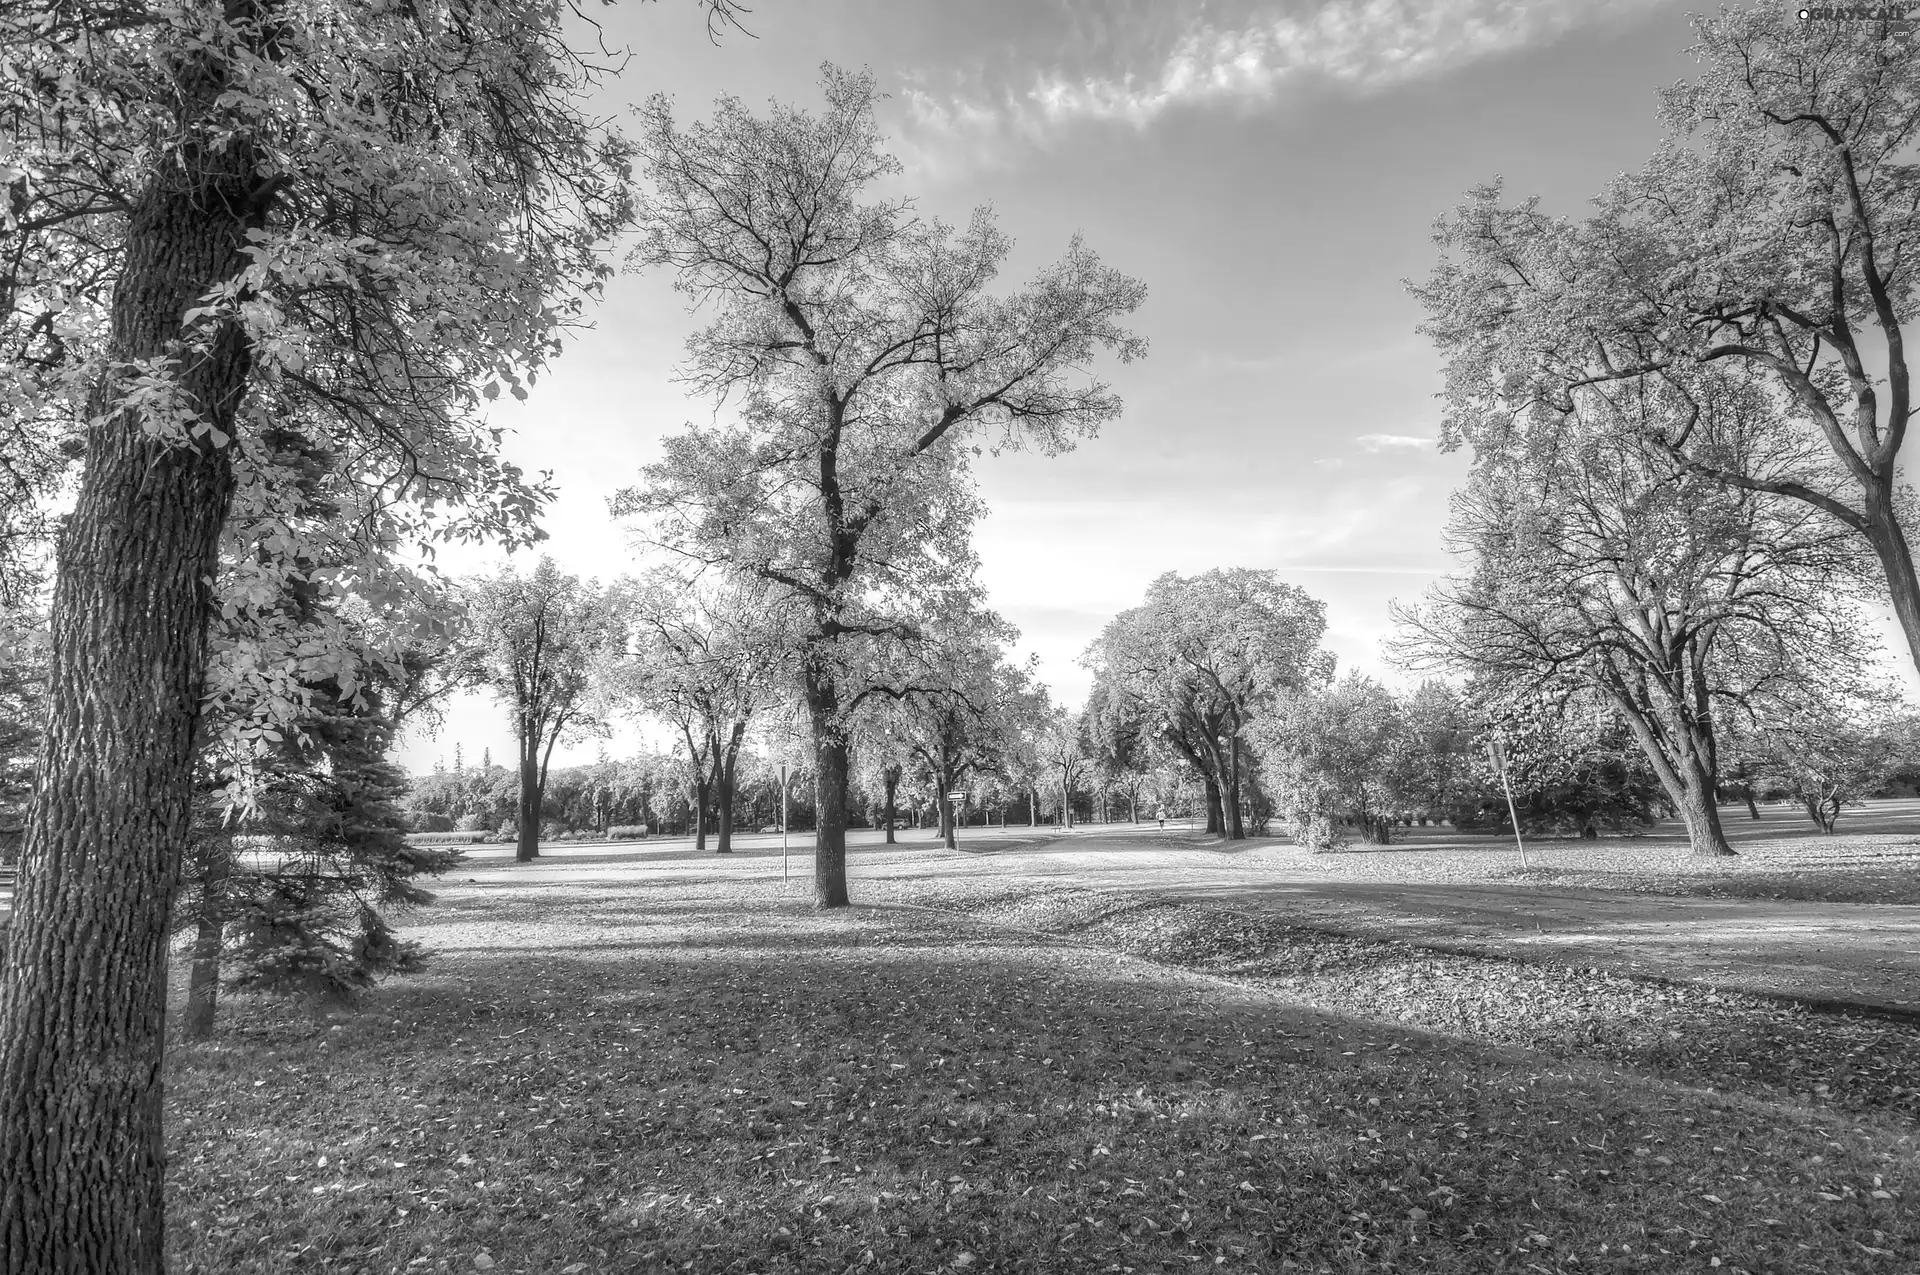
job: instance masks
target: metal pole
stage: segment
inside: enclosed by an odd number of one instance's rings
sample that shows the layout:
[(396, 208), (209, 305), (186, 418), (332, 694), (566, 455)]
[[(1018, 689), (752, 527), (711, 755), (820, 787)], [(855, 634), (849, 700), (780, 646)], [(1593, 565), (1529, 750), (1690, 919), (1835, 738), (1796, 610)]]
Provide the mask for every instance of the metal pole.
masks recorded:
[(788, 795), (786, 785), (782, 783), (782, 815), (781, 819), (782, 837), (782, 854), (783, 880), (788, 879)]
[(1503, 781), (1510, 810), (1510, 814), (1514, 823), (1516, 842), (1523, 864), (1523, 869), (1530, 868), (1521, 832), (1511, 788), (1510, 780), (1503, 774)]
[(1515, 832), (1516, 844), (1522, 859), (1523, 869), (1530, 868), (1517, 814), (1517, 809), (1512, 792), (1509, 772), (1504, 757), (1504, 750), (1497, 736), (1490, 740), (1489, 746), (1502, 780)]

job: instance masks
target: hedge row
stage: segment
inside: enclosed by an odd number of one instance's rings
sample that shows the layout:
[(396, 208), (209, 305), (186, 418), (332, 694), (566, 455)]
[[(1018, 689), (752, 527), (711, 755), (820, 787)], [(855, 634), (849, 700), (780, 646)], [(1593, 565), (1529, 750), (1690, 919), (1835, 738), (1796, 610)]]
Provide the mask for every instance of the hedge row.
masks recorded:
[(406, 834), (406, 841), (417, 844), (475, 844), (485, 842), (491, 839), (492, 834), (482, 831), (470, 832), (427, 832)]

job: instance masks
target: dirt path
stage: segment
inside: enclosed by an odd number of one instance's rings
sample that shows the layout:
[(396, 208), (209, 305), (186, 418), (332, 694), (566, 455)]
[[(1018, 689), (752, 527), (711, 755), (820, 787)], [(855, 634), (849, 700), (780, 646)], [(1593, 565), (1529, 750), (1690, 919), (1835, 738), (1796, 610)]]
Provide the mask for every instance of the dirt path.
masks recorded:
[[(1485, 846), (1408, 847), (1384, 855), (1306, 856), (1275, 845), (1231, 853), (1201, 844), (1183, 831), (1108, 827), (1063, 834), (1048, 829), (966, 830), (959, 852), (948, 852), (922, 833), (903, 833), (899, 845), (885, 846), (874, 833), (851, 837), (850, 873), (857, 902), (861, 879), (963, 878), (1029, 880), (1263, 912), (1344, 933), (1391, 938), (1439, 948), (1570, 964), (1811, 1000), (1843, 1002), (1908, 1014), (1920, 1013), (1920, 906), (1666, 896), (1605, 889), (1434, 877), (1489, 876), (1505, 870), (1511, 855)], [(780, 875), (779, 838), (749, 835), (729, 857), (697, 852), (685, 841), (612, 846), (558, 845), (538, 865), (514, 866), (505, 847), (475, 854), (454, 878), (480, 885), (665, 883)], [(1607, 853), (1655, 858), (1673, 851), (1656, 843), (1610, 851), (1567, 843), (1537, 849), (1534, 861), (1574, 866)], [(811, 846), (795, 837), (789, 888), (802, 895), (810, 888)]]
[(1920, 1012), (1920, 906), (1674, 897), (1575, 887), (1344, 879), (1267, 862), (1258, 854), (1230, 854), (1188, 847), (1150, 833), (1094, 833), (977, 854), (969, 865), (918, 864), (918, 872), (990, 872), (1281, 915), (1291, 921), (1443, 948), (1591, 966), (1741, 990), (1851, 1003), (1895, 1011)]

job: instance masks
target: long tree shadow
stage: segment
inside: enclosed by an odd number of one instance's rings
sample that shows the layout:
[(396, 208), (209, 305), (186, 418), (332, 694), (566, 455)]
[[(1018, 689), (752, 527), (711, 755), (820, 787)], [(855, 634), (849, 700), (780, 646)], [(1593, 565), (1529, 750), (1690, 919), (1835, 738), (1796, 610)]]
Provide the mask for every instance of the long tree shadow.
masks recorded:
[[(1113, 1267), (1483, 1269), (1563, 1252), (1652, 1243), (1677, 1254), (1693, 1244), (1749, 1269), (1846, 1270), (1841, 1235), (1873, 1236), (1887, 1251), (1915, 1252), (1913, 1219), (1868, 1199), (1828, 1207), (1797, 1174), (1816, 1153), (1914, 1190), (1912, 1162), (1876, 1160), (1881, 1134), (1867, 1127), (1837, 1152), (1812, 1114), (1544, 1062), (1538, 1056), (1278, 1003), (1214, 981), (1030, 938), (954, 941), (925, 916), (873, 913), (827, 918), (821, 946), (775, 946), (750, 928), (673, 950), (615, 943), (604, 958), (530, 950), (449, 954), (427, 975), (385, 986), (327, 1031), (276, 1038), (257, 1030), (280, 1011), (245, 1005), (215, 1045), (180, 1052), (168, 1093), (174, 1109), (174, 1265), (180, 1272), (420, 1269), (482, 1252), (503, 1269), (771, 1271), (915, 1270), (1106, 1271)], [(1709, 1173), (1722, 1199), (1757, 1202), (1791, 1223), (1772, 1229), (1700, 1212), (1697, 1195)], [(555, 930), (579, 924), (568, 909), (553, 909)]]

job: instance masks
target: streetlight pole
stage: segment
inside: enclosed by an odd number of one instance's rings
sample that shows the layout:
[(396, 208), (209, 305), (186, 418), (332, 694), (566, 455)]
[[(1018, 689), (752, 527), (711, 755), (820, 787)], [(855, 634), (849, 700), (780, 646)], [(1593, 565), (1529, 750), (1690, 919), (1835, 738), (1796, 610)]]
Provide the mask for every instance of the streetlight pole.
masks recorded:
[(783, 761), (778, 764), (778, 771), (781, 794), (781, 824), (783, 881), (789, 878), (788, 853), (788, 783), (791, 770), (790, 763)]

